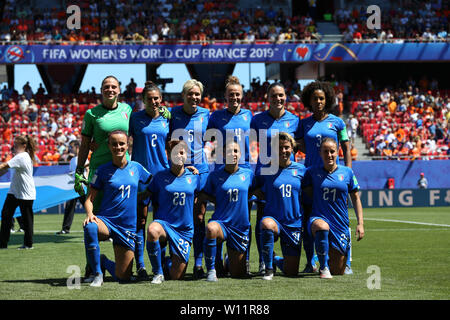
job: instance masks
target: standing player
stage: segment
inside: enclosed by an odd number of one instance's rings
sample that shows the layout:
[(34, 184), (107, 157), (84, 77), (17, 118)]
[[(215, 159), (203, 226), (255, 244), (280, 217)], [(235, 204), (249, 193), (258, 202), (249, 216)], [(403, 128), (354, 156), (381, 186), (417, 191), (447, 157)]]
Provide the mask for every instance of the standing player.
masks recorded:
[[(314, 113), (309, 117), (301, 120), (295, 135), (300, 151), (306, 154), (305, 165), (307, 168), (313, 165), (323, 165), (320, 155), (320, 145), (322, 140), (327, 137), (333, 138), (336, 142), (342, 146), (345, 165), (351, 168), (352, 164), (349, 141), (345, 124), (343, 120), (331, 113), (335, 106), (335, 94), (333, 89), (329, 83), (325, 82), (316, 81), (307, 85), (302, 92), (302, 101), (305, 107)], [(307, 273), (316, 272), (316, 257), (314, 254), (314, 244), (310, 234), (304, 230), (303, 244), (307, 259), (307, 263), (303, 272)], [(305, 211), (304, 218), (304, 226), (306, 226), (306, 222), (311, 211), (312, 201), (306, 194), (303, 198), (303, 206)], [(349, 254), (347, 273), (351, 273), (350, 260)], [(336, 162), (339, 163), (339, 158)]]
[(170, 258), (165, 262), (165, 266), (168, 270), (171, 279), (176, 280), (181, 279), (185, 273), (189, 258), (191, 245), (194, 233), (193, 211), (195, 194), (199, 189), (200, 177), (185, 169), (184, 165), (189, 156), (190, 151), (187, 143), (181, 140), (172, 140), (167, 143), (167, 150), (171, 164), (170, 168), (157, 173), (148, 188), (153, 200), (160, 204), (155, 213), (155, 220), (148, 226), (147, 243), (147, 250), (154, 274), (152, 281), (153, 284), (160, 284), (165, 280), (161, 258), (161, 248), (165, 247), (168, 241), (170, 250)]
[[(293, 135), (298, 125), (299, 118), (285, 109), (286, 95), (284, 86), (280, 83), (272, 83), (267, 90), (267, 96), (269, 103), (269, 109), (254, 116), (251, 122), (251, 128), (256, 131), (256, 135), (260, 151), (256, 168), (256, 172), (261, 168), (262, 164), (267, 162), (271, 155), (271, 137), (281, 131)], [(255, 234), (259, 256), (259, 270), (260, 274), (264, 274), (265, 270), (263, 258), (261, 251), (261, 244), (260, 242), (261, 236), (259, 227), (264, 210), (264, 201), (257, 201), (257, 214)], [(262, 159), (261, 156), (264, 156), (262, 150), (267, 150), (266, 159)], [(291, 160), (294, 161), (294, 153), (292, 153)]]
[[(203, 84), (195, 79), (187, 80), (183, 86), (182, 95), (184, 103), (182, 106), (177, 106), (171, 109), (170, 134), (171, 139), (182, 139), (187, 143), (189, 151), (186, 165), (192, 165), (199, 170), (200, 188), (203, 188), (209, 172), (209, 167), (204, 149), (204, 142), (203, 138), (208, 124), (209, 116), (209, 110), (199, 106), (203, 92)], [(194, 234), (193, 245), (195, 261), (193, 273), (195, 278), (200, 278), (204, 276), (204, 272), (202, 267), (203, 251), (203, 242), (205, 234), (205, 226), (204, 215), (206, 211), (206, 205), (196, 199), (193, 212), (194, 218)]]
[(249, 190), (252, 185), (254, 175), (251, 169), (239, 167), (239, 161), (241, 157), (240, 144), (232, 139), (226, 143), (224, 147), (225, 159), (225, 165), (217, 168), (209, 174), (207, 181), (202, 193), (205, 197), (215, 204), (215, 210), (211, 218), (208, 223), (204, 245), (205, 257), (205, 263), (208, 271), (207, 276), (207, 281), (217, 281), (215, 266), (215, 262), (217, 243), (227, 241), (227, 249), (229, 260), (229, 268), (232, 277), (242, 277), (246, 275), (246, 253), (249, 240), (250, 224), (248, 212), (249, 210), (248, 206)]
[[(225, 89), (225, 99), (227, 104), (227, 108), (222, 110), (218, 110), (212, 113), (208, 123), (208, 129), (217, 129), (220, 133), (220, 138), (216, 137), (217, 145), (217, 150), (223, 150), (223, 142), (232, 137), (236, 137), (236, 140), (239, 144), (240, 150), (244, 150), (244, 152), (239, 160), (239, 167), (251, 169), (250, 163), (249, 134), (252, 113), (250, 110), (241, 108), (241, 104), (243, 96), (243, 89), (238, 78), (234, 76), (229, 76), (226, 82)], [(217, 252), (216, 263), (219, 268), (223, 267), (222, 254), (222, 245), (219, 244)], [(249, 243), (247, 251), (247, 270), (249, 273), (250, 241), (251, 243), (251, 228), (249, 234), (250, 234)], [(250, 220), (251, 203), (249, 203), (249, 218)], [(222, 269), (217, 271), (221, 273)]]
[[(162, 95), (160, 90), (152, 81), (146, 81), (143, 91), (143, 100), (145, 105), (145, 109), (136, 113), (132, 113), (130, 121), (130, 134), (133, 139), (133, 145), (132, 160), (140, 163), (154, 176), (160, 171), (168, 169), (169, 165), (165, 149), (166, 140), (169, 132), (169, 120), (160, 114), (160, 110), (162, 102)], [(143, 279), (148, 278), (144, 263), (145, 229), (147, 219), (148, 209), (148, 203), (140, 201), (138, 204), (137, 223), (137, 236), (135, 256), (137, 265), (136, 268), (138, 276)]]
[(320, 154), (324, 165), (309, 167), (305, 174), (304, 183), (305, 187), (312, 186), (313, 203), (311, 215), (308, 220), (308, 231), (312, 233), (320, 265), (320, 278), (330, 279), (333, 275), (341, 275), (345, 272), (347, 256), (349, 255), (350, 245), (349, 219), (347, 201), (349, 193), (355, 211), (357, 220), (356, 235), (358, 241), (364, 238), (363, 211), (358, 192), (359, 186), (356, 178), (351, 168), (343, 166), (337, 164), (338, 152), (338, 144), (334, 138), (324, 138), (321, 143)]
[(277, 165), (274, 173), (270, 175), (258, 172), (256, 178), (256, 187), (261, 191), (266, 202), (260, 227), (261, 231), (261, 241), (265, 270), (264, 280), (272, 280), (274, 274), (273, 261), (273, 251), (274, 243), (279, 237), (281, 240), (281, 246), (283, 258), (275, 257), (277, 266), (288, 276), (295, 276), (298, 272), (301, 249), (302, 219), (302, 209), (300, 201), (302, 183), (302, 179), (305, 173), (305, 168), (302, 164), (292, 161), (291, 158), (295, 148), (295, 142), (292, 136), (285, 132), (281, 132), (271, 139), (279, 139), (279, 150), (273, 154), (272, 159)]
[[(128, 140), (127, 132), (120, 130), (116, 130), (109, 133), (108, 145), (112, 155), (112, 161), (98, 167), (92, 179), (85, 205), (87, 216), (83, 223), (85, 246), (87, 259), (95, 276), (90, 286), (99, 287), (103, 282), (103, 275), (102, 268), (106, 268), (113, 276), (114, 280), (127, 281), (131, 278), (136, 236), (137, 202), (138, 187), (139, 183), (148, 183), (151, 177), (150, 173), (139, 163), (127, 160)], [(115, 258), (115, 263), (100, 255), (99, 241), (102, 241), (113, 238), (113, 243)], [(103, 190), (103, 196), (99, 211), (94, 214), (93, 203), (99, 190)]]

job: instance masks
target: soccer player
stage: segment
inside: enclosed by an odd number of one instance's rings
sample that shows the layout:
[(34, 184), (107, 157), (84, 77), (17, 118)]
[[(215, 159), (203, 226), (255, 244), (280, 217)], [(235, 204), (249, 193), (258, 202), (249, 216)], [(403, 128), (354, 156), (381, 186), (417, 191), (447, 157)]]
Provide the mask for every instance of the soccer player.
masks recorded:
[[(228, 138), (235, 137), (240, 146), (240, 150), (244, 150), (244, 152), (239, 160), (239, 166), (243, 168), (251, 168), (250, 164), (249, 135), (250, 125), (252, 117), (252, 113), (250, 110), (241, 108), (241, 104), (243, 96), (243, 89), (238, 78), (234, 76), (229, 76), (225, 85), (225, 98), (227, 106), (226, 109), (214, 111), (211, 115), (208, 124), (208, 130), (215, 129), (220, 133), (220, 137), (215, 137), (217, 144), (217, 151), (223, 151), (223, 144)], [(216, 269), (219, 274), (223, 273), (222, 246), (222, 244), (218, 244), (216, 263), (219, 270)], [(247, 270), (249, 273), (250, 241), (251, 243), (251, 228), (249, 235), (249, 244), (247, 247)], [(249, 203), (249, 218), (250, 220), (251, 203)], [(223, 161), (221, 156), (215, 155), (220, 158), (219, 162)]]
[[(200, 188), (203, 188), (209, 172), (209, 167), (204, 149), (204, 142), (203, 137), (207, 128), (209, 117), (209, 110), (199, 106), (203, 92), (203, 83), (194, 79), (190, 79), (183, 84), (182, 96), (184, 103), (171, 109), (171, 118), (169, 130), (170, 139), (182, 139), (187, 143), (189, 152), (187, 158), (186, 165), (193, 165), (199, 172), (200, 184)], [(199, 201), (195, 201), (193, 213), (194, 217), (194, 234), (193, 245), (195, 262), (193, 273), (195, 278), (200, 278), (204, 276), (204, 271), (202, 267), (203, 251), (203, 242), (205, 234), (205, 226), (204, 215), (206, 211), (206, 204)]]
[(148, 191), (151, 195), (153, 202), (157, 202), (159, 205), (155, 214), (155, 220), (149, 225), (147, 233), (147, 250), (154, 274), (151, 284), (160, 284), (165, 280), (163, 266), (161, 259), (161, 250), (168, 242), (170, 251), (170, 258), (165, 260), (165, 265), (172, 280), (177, 280), (183, 278), (185, 273), (189, 258), (191, 245), (194, 233), (194, 220), (192, 215), (194, 204), (194, 199), (199, 189), (200, 177), (185, 169), (184, 165), (190, 154), (188, 144), (182, 140), (172, 140), (167, 143), (167, 150), (171, 164), (170, 168), (157, 173), (151, 182), (148, 187)]
[(248, 206), (249, 190), (252, 186), (254, 174), (252, 170), (247, 168), (243, 168), (239, 166), (239, 161), (241, 157), (240, 144), (232, 139), (225, 144), (224, 149), (226, 164), (217, 168), (209, 174), (206, 184), (201, 194), (215, 204), (215, 210), (211, 218), (208, 223), (204, 244), (205, 262), (207, 269), (207, 281), (217, 281), (217, 277), (215, 267), (215, 262), (217, 243), (227, 241), (227, 250), (229, 261), (229, 268), (232, 277), (241, 277), (245, 276), (247, 272), (246, 263), (246, 253), (249, 240), (250, 224), (248, 212), (249, 210)]
[[(154, 176), (160, 171), (168, 169), (169, 165), (165, 149), (166, 140), (169, 133), (169, 120), (160, 114), (160, 110), (162, 102), (162, 95), (159, 87), (150, 81), (147, 81), (142, 92), (145, 109), (131, 114), (129, 128), (130, 134), (133, 139), (133, 145), (132, 160), (140, 163)], [(137, 225), (137, 236), (135, 256), (136, 260), (136, 269), (139, 278), (144, 279), (148, 277), (145, 267), (144, 260), (145, 234), (145, 229), (148, 211), (148, 202), (138, 202)]]
[(285, 132), (281, 132), (276, 136), (271, 139), (278, 139), (279, 143), (279, 149), (273, 152), (272, 160), (276, 165), (276, 170), (271, 174), (262, 174), (262, 170), (256, 173), (256, 188), (259, 189), (257, 193), (261, 198), (261, 193), (266, 202), (260, 226), (261, 232), (261, 240), (262, 250), (265, 268), (264, 280), (272, 280), (274, 274), (273, 259), (274, 261), (273, 252), (274, 243), (279, 237), (281, 240), (281, 246), (283, 258), (275, 256), (275, 264), (288, 276), (295, 276), (298, 272), (301, 249), (302, 219), (302, 209), (300, 201), (301, 195), (302, 181), (305, 171), (304, 165), (290, 160), (295, 148), (295, 141), (291, 135)]
[(338, 145), (335, 139), (327, 137), (322, 140), (320, 150), (323, 165), (309, 167), (305, 173), (304, 186), (312, 190), (313, 202), (311, 215), (308, 220), (308, 230), (313, 236), (320, 265), (320, 278), (329, 279), (334, 275), (341, 275), (345, 272), (347, 256), (350, 249), (350, 237), (347, 201), (349, 193), (356, 214), (357, 222), (356, 232), (357, 242), (364, 237), (363, 211), (358, 192), (359, 186), (356, 178), (351, 168), (337, 164), (338, 152)]
[[(136, 236), (137, 207), (137, 199), (139, 183), (147, 184), (152, 176), (143, 166), (136, 162), (127, 160), (128, 140), (127, 132), (120, 130), (115, 130), (108, 134), (108, 145), (112, 155), (112, 161), (98, 167), (92, 179), (87, 197), (85, 202), (86, 218), (83, 223), (84, 229), (84, 239), (87, 259), (95, 276), (90, 285), (97, 288), (103, 284), (103, 268), (107, 269), (115, 280), (127, 281), (131, 278)], [(110, 261), (105, 256), (100, 254), (99, 242), (109, 239), (113, 239), (115, 262)], [(103, 190), (103, 196), (99, 211), (94, 214), (93, 203), (99, 190)]]
[(13, 216), (17, 208), (20, 208), (24, 229), (24, 244), (18, 249), (33, 249), (33, 227), (34, 223), (33, 214), (33, 203), (36, 198), (36, 190), (33, 177), (33, 166), (35, 162), (35, 153), (36, 147), (33, 138), (29, 136), (15, 136), (13, 144), (13, 158), (6, 162), (0, 164), (0, 176), (4, 175), (10, 168), (15, 169), (11, 179), (10, 187), (1, 212), (0, 245), (0, 249), (7, 248), (10, 236), (11, 228), (13, 221)]
[[(277, 82), (270, 85), (267, 90), (267, 96), (269, 103), (269, 109), (254, 116), (251, 122), (251, 129), (255, 130), (260, 152), (259, 154), (255, 172), (259, 170), (263, 163), (268, 163), (271, 155), (271, 137), (280, 131), (289, 133), (293, 136), (299, 121), (298, 117), (285, 109), (286, 97), (285, 89), (282, 83)], [(264, 201), (257, 201), (257, 214), (255, 234), (259, 256), (259, 270), (260, 274), (265, 274), (265, 268), (263, 258), (261, 252), (261, 244), (260, 242), (261, 236), (259, 227), (264, 210)], [(294, 153), (292, 153), (291, 158), (292, 162), (294, 159)], [(265, 155), (263, 150), (267, 150)], [(265, 159), (260, 158), (264, 155)]]
[[(351, 168), (352, 164), (349, 141), (345, 124), (343, 120), (331, 113), (335, 107), (335, 94), (333, 89), (329, 83), (325, 82), (316, 81), (306, 85), (302, 92), (302, 101), (305, 107), (313, 113), (310, 117), (301, 120), (295, 135), (299, 148), (305, 155), (305, 165), (307, 168), (313, 165), (323, 165), (319, 149), (322, 140), (327, 137), (333, 138), (336, 142), (342, 146), (345, 165)], [(306, 227), (304, 227), (303, 244), (307, 259), (307, 263), (303, 272), (310, 273), (317, 271), (316, 262), (317, 256), (314, 255), (314, 244), (312, 240), (311, 235), (306, 232)], [(306, 194), (302, 199), (304, 210), (304, 226), (305, 226), (311, 211), (312, 201)], [(349, 256), (347, 273), (351, 273), (350, 260), (350, 254)], [(336, 162), (339, 163), (339, 158)]]

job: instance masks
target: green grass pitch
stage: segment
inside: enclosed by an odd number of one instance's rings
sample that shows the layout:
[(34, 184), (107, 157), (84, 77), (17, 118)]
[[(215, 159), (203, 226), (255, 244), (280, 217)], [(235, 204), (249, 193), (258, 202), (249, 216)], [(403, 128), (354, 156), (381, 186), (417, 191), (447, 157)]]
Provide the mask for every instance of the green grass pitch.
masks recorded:
[[(34, 250), (16, 250), (23, 242), (23, 233), (12, 233), (8, 249), (0, 251), (0, 300), (85, 300), (112, 299), (135, 300), (231, 300), (332, 300), (336, 299), (363, 300), (447, 300), (450, 296), (450, 277), (447, 269), (450, 264), (450, 207), (436, 208), (404, 208), (364, 209), (366, 237), (361, 241), (353, 243), (353, 275), (337, 276), (330, 280), (321, 280), (318, 276), (310, 275), (291, 278), (285, 277), (278, 271), (273, 281), (264, 281), (257, 275), (245, 280), (222, 278), (216, 283), (192, 280), (192, 258), (189, 263), (185, 281), (167, 281), (160, 285), (152, 285), (148, 282), (122, 284), (114, 283), (108, 273), (102, 288), (92, 288), (82, 283), (79, 289), (71, 289), (66, 285), (73, 272), (68, 271), (69, 266), (79, 266), (83, 276), (85, 261), (82, 227), (83, 214), (76, 214), (70, 234), (61, 236), (54, 235), (61, 227), (62, 215), (44, 214), (35, 216)], [(255, 274), (258, 268), (256, 246), (253, 240), (251, 251), (251, 271)], [(109, 258), (113, 258), (112, 244), (104, 241), (100, 248)], [(350, 214), (353, 240), (355, 223), (354, 213), (351, 209)], [(152, 269), (145, 251), (146, 270)], [(302, 252), (300, 268), (304, 268), (305, 256)], [(278, 241), (275, 246), (276, 252), (280, 253)]]

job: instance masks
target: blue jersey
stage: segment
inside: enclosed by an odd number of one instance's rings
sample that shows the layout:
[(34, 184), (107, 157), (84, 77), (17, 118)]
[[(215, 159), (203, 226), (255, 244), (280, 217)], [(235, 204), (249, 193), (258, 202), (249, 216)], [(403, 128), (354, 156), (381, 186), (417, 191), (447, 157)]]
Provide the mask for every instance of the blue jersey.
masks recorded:
[[(333, 138), (338, 144), (339, 149), (339, 141), (348, 141), (346, 127), (344, 121), (335, 115), (329, 114), (328, 117), (321, 121), (316, 121), (313, 116), (301, 120), (298, 126), (298, 129), (295, 134), (295, 138), (298, 139), (303, 138), (305, 146), (305, 166), (309, 167), (313, 165), (323, 166), (323, 162), (320, 156), (320, 146), (323, 139), (327, 137)], [(337, 159), (337, 163), (339, 164), (339, 159)]]
[(192, 165), (198, 169), (201, 174), (209, 171), (209, 168), (206, 156), (203, 149), (204, 145), (203, 137), (207, 128), (209, 117), (209, 110), (201, 107), (197, 107), (197, 111), (192, 116), (183, 111), (183, 106), (177, 106), (171, 109), (170, 131), (169, 129), (171, 139), (180, 139), (185, 141), (189, 148), (189, 153), (186, 165)]
[(156, 174), (150, 183), (148, 189), (152, 194), (152, 200), (158, 204), (158, 209), (155, 214), (155, 219), (166, 221), (179, 232), (184, 234), (183, 235), (191, 240), (193, 236), (193, 211), (195, 194), (199, 189), (199, 175), (195, 175), (187, 169), (180, 177), (176, 176), (168, 169)]
[(248, 200), (249, 190), (253, 184), (254, 175), (252, 169), (243, 168), (239, 167), (237, 171), (231, 174), (224, 170), (224, 166), (215, 170), (209, 174), (205, 187), (202, 191), (215, 198), (215, 210), (212, 216), (211, 220), (219, 220), (225, 224), (233, 226), (242, 231), (246, 231), (250, 225), (248, 214)]
[[(240, 144), (242, 157), (238, 165), (248, 168), (250, 168), (249, 158), (250, 160), (249, 137), (249, 131), (252, 118), (252, 114), (250, 110), (241, 108), (238, 114), (233, 114), (226, 109), (216, 111), (211, 114), (208, 125), (208, 129), (218, 129), (222, 135), (222, 142), (226, 143), (227, 135), (236, 137), (236, 141)], [(218, 149), (223, 146), (218, 145)]]
[(307, 169), (304, 180), (304, 186), (308, 186), (312, 185), (313, 189), (313, 201), (311, 217), (316, 217), (324, 219), (330, 226), (330, 230), (340, 234), (348, 232), (349, 221), (347, 200), (348, 194), (359, 190), (359, 185), (352, 169), (345, 166), (338, 165), (337, 169), (333, 173), (329, 173), (320, 166), (314, 166)]
[(151, 176), (149, 172), (139, 163), (132, 161), (128, 161), (127, 165), (123, 168), (119, 168), (111, 162), (102, 165), (96, 170), (91, 183), (92, 188), (103, 191), (103, 196), (98, 216), (106, 217), (109, 222), (135, 232), (136, 228), (137, 214), (137, 196), (139, 183), (147, 183)]
[(272, 175), (261, 175), (258, 169), (256, 176), (256, 188), (260, 188), (265, 196), (264, 216), (270, 216), (274, 218), (279, 222), (285, 225), (293, 227), (302, 225), (302, 217), (303, 211), (300, 202), (302, 184), (302, 180), (306, 169), (302, 164), (293, 161), (287, 168), (279, 168), (278, 172)]
[[(267, 164), (269, 160), (261, 158), (261, 156), (271, 157), (271, 138), (278, 132), (285, 132), (291, 134), (294, 138), (294, 134), (298, 126), (299, 118), (295, 115), (288, 111), (286, 111), (280, 119), (274, 119), (270, 114), (268, 110), (265, 111), (254, 116), (251, 122), (251, 128), (256, 131), (257, 139), (259, 146), (260, 154), (258, 160), (257, 167), (261, 166), (261, 163)], [(267, 154), (263, 154), (265, 150), (263, 144), (267, 142)], [(293, 162), (295, 160), (294, 154), (290, 157)], [(263, 131), (266, 135), (261, 135)], [(265, 141), (261, 140), (267, 137)]]
[(165, 149), (165, 145), (168, 133), (169, 133), (169, 121), (161, 116), (153, 120), (144, 110), (131, 114), (129, 129), (130, 134), (133, 138), (133, 145), (132, 160), (141, 163), (153, 176), (158, 172), (169, 168), (169, 165)]

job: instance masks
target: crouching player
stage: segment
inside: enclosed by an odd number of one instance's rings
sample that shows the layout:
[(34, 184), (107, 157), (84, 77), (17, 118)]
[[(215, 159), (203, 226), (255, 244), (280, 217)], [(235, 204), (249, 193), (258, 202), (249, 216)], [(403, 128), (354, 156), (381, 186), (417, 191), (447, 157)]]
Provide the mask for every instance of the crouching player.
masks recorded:
[[(87, 216), (83, 223), (84, 229), (84, 238), (87, 260), (95, 275), (91, 286), (100, 287), (103, 282), (103, 270), (107, 269), (115, 280), (126, 281), (131, 279), (134, 255), (136, 231), (138, 183), (148, 183), (151, 177), (150, 173), (139, 163), (132, 161), (128, 161), (126, 156), (128, 148), (128, 136), (125, 131), (117, 130), (108, 134), (108, 146), (112, 155), (112, 161), (100, 166), (93, 177), (85, 203)], [(115, 262), (110, 261), (104, 255), (100, 255), (99, 241), (102, 241), (113, 238)], [(93, 202), (99, 191), (103, 191), (104, 195), (97, 215), (93, 215)]]
[[(167, 152), (171, 164), (170, 168), (157, 173), (147, 188), (154, 203), (158, 203), (155, 219), (148, 227), (147, 234), (147, 250), (154, 275), (152, 284), (160, 284), (165, 280), (163, 266), (172, 280), (177, 280), (184, 277), (189, 258), (194, 231), (193, 213), (194, 200), (199, 189), (200, 179), (198, 174), (196, 175), (184, 167), (189, 153), (188, 145), (182, 140), (172, 140), (167, 143)], [(161, 250), (169, 243), (170, 259), (162, 258)]]
[[(278, 139), (279, 143), (278, 153), (273, 155), (272, 161), (278, 162), (275, 173), (269, 175), (263, 173), (264, 165), (256, 175), (256, 188), (258, 188), (255, 194), (259, 197), (263, 196), (266, 202), (264, 209), (264, 213), (259, 228), (261, 228), (261, 240), (265, 271), (264, 280), (272, 280), (274, 273), (273, 263), (282, 270), (285, 275), (290, 276), (296, 276), (298, 272), (301, 251), (302, 209), (300, 202), (302, 189), (302, 180), (306, 169), (302, 164), (292, 161), (291, 156), (295, 147), (295, 142), (291, 135), (284, 132), (280, 132), (271, 140)], [(281, 240), (281, 246), (283, 258), (275, 256), (274, 262), (273, 251), (274, 243), (279, 237)]]
[(239, 161), (241, 157), (240, 144), (234, 140), (230, 140), (224, 145), (225, 162), (225, 166), (219, 167), (209, 175), (204, 188), (201, 193), (201, 197), (215, 203), (215, 210), (206, 228), (206, 236), (204, 242), (205, 263), (208, 271), (206, 281), (217, 281), (215, 266), (215, 261), (217, 244), (226, 240), (229, 263), (229, 269), (232, 277), (242, 277), (246, 276), (246, 252), (248, 248), (250, 227), (248, 208), (249, 190), (252, 186), (254, 174), (251, 169), (243, 168), (239, 167)]
[(337, 165), (338, 149), (336, 141), (331, 138), (324, 138), (320, 147), (320, 155), (323, 161), (324, 166), (314, 166), (307, 169), (304, 179), (305, 192), (312, 193), (313, 201), (312, 212), (308, 222), (308, 231), (312, 233), (320, 265), (320, 278), (329, 279), (334, 275), (344, 275), (346, 264), (346, 259), (350, 249), (350, 238), (347, 200), (349, 193), (357, 219), (356, 236), (358, 241), (364, 238), (363, 211), (358, 192), (359, 186), (352, 169), (341, 165)]

